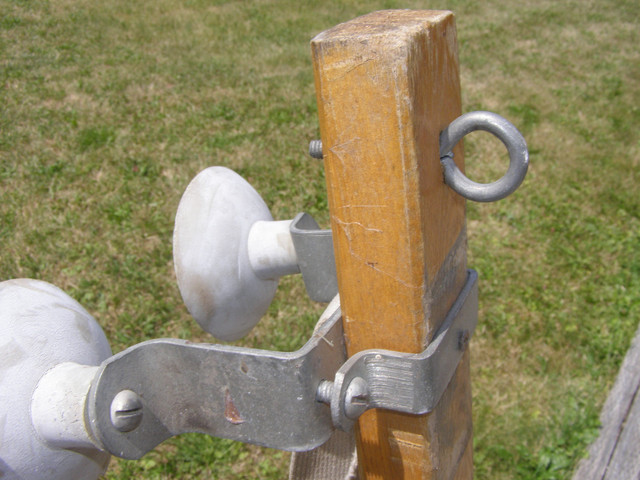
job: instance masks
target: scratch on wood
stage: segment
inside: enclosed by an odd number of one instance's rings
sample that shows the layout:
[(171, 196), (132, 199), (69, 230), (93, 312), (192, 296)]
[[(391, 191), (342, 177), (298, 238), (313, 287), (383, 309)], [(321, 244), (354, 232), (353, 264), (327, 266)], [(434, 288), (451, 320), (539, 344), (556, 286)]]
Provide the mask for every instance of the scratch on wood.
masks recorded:
[(356, 137), (349, 140), (333, 146), (328, 150), (334, 154), (339, 161), (343, 169), (347, 167), (346, 166), (343, 156), (343, 152), (347, 151), (347, 153), (353, 149), (352, 144), (361, 140), (360, 137)]
[(425, 447), (425, 440), (423, 436), (418, 434), (393, 429), (389, 429), (388, 433), (389, 433), (388, 439), (391, 450), (392, 457), (398, 457), (407, 459), (412, 458), (421, 458), (421, 455), (416, 455), (402, 456), (403, 451), (406, 455), (407, 450), (411, 450), (421, 452)]
[(367, 262), (368, 266), (377, 272), (392, 279), (407, 288), (415, 290), (423, 290), (423, 285), (416, 286), (401, 280), (396, 276), (389, 273), (379, 268), (377, 268), (373, 262)]
[(345, 205), (338, 207), (341, 209), (361, 208), (387, 208), (387, 205), (354, 205), (348, 204), (350, 205)]
[[(359, 222), (346, 222), (339, 219), (335, 217), (332, 217), (334, 221), (344, 229), (346, 234), (347, 227), (349, 227), (353, 225), (359, 226), (360, 227), (366, 231), (368, 231), (376, 233), (383, 233), (383, 230), (366, 226)], [(349, 238), (349, 235), (346, 236)]]
[(355, 63), (353, 58), (349, 58), (349, 59), (334, 63), (330, 65), (328, 70), (335, 71), (340, 71), (336, 76), (327, 76), (329, 81), (336, 81), (342, 79), (356, 69), (374, 60), (374, 58), (359, 59)]
[(417, 286), (403, 281), (396, 276), (375, 266), (379, 263), (370, 261), (358, 254), (352, 249), (349, 243), (349, 254), (361, 263), (363, 263), (377, 272), (391, 279), (407, 288), (414, 289), (412, 290), (425, 289), (423, 284)]

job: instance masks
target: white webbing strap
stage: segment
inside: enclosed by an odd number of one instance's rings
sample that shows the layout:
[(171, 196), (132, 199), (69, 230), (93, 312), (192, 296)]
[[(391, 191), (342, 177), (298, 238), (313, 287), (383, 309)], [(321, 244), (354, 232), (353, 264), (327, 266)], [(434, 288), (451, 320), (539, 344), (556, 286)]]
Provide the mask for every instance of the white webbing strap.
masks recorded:
[(291, 458), (289, 480), (358, 480), (358, 469), (355, 438), (353, 432), (347, 433), (336, 430), (328, 441), (321, 446), (311, 451), (294, 453)]
[[(336, 429), (326, 443), (311, 451), (294, 453), (291, 458), (289, 480), (358, 480), (358, 467), (355, 436), (354, 432), (346, 433)], [(320, 318), (315, 328), (314, 333), (320, 328), (323, 323), (329, 320), (331, 316), (340, 306), (339, 295), (336, 295)]]

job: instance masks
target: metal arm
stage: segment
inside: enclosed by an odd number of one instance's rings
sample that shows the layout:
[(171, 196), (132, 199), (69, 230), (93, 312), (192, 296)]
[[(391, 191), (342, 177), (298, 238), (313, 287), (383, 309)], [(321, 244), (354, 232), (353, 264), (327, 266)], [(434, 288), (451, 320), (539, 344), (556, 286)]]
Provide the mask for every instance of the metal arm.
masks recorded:
[[(346, 360), (339, 303), (337, 296), (322, 316), (311, 339), (298, 352), (286, 353), (167, 339), (145, 342), (130, 348), (103, 362), (90, 390), (87, 403), (87, 414), (93, 435), (103, 448), (115, 455), (132, 459), (139, 458), (169, 437), (188, 432), (197, 432), (285, 450), (306, 451), (323, 444), (335, 428), (349, 430), (359, 415), (370, 408), (382, 408), (416, 414), (426, 413), (436, 406), (456, 367), (477, 322), (477, 274), (470, 270), (466, 284), (442, 326), (422, 354), (410, 354), (380, 350), (363, 351)], [(135, 408), (123, 407), (121, 401), (123, 393), (130, 397)], [(119, 423), (118, 413), (135, 417), (134, 421)]]

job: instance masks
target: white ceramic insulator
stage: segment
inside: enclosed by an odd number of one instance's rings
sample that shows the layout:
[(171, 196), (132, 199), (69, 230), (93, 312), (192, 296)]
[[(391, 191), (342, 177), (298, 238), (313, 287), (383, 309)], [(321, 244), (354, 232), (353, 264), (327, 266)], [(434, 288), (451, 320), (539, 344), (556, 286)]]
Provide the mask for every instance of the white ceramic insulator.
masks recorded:
[(39, 381), (33, 394), (31, 405), (32, 423), (40, 437), (50, 446), (60, 448), (96, 448), (95, 442), (85, 421), (85, 406), (91, 383), (100, 367), (81, 365), (70, 362), (66, 362), (52, 368)]
[(0, 283), (0, 479), (5, 480), (95, 480), (106, 470), (110, 457), (108, 453), (89, 447), (76, 450), (65, 449), (52, 446), (40, 437), (33, 425), (31, 414), (31, 401), (38, 382), (53, 368), (68, 361), (82, 365), (97, 366), (112, 354), (105, 335), (95, 320), (78, 303), (55, 286), (41, 281), (26, 279), (16, 279)]
[(300, 273), (296, 254), (290, 231), (290, 227), (293, 220), (283, 221), (258, 221), (251, 228), (248, 239), (248, 253), (251, 266), (258, 277), (262, 279), (277, 279), (285, 275)]
[(265, 280), (257, 276), (251, 265), (248, 250), (248, 236), (252, 225), (259, 221), (274, 221), (268, 208), (260, 196), (249, 183), (232, 170), (222, 167), (209, 167), (198, 174), (191, 182), (182, 196), (176, 215), (173, 242), (174, 265), (180, 291), (187, 309), (204, 330), (222, 340), (231, 341), (241, 338), (249, 332), (266, 312), (275, 294), (278, 282), (271, 279)]

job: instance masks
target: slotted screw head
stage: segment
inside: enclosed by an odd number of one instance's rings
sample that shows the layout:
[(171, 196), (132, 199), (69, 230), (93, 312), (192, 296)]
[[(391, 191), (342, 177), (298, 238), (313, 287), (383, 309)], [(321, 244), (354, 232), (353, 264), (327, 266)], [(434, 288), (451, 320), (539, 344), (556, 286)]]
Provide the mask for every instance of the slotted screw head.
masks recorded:
[(143, 406), (141, 398), (134, 392), (130, 390), (123, 390), (116, 395), (113, 400), (110, 409), (111, 422), (117, 430), (124, 433), (132, 431), (139, 426), (142, 420), (143, 412)]
[(346, 391), (344, 403), (344, 410), (347, 417), (353, 420), (357, 419), (358, 417), (368, 409), (369, 403), (369, 394), (367, 382), (362, 377), (355, 377), (349, 384)]

